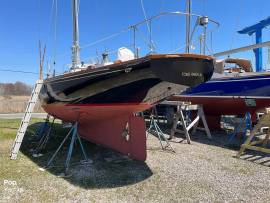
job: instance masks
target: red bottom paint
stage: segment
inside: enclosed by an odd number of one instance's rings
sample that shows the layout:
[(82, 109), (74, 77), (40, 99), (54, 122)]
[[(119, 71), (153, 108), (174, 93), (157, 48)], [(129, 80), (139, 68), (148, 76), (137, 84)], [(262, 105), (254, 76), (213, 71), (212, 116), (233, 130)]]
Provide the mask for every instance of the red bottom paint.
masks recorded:
[(254, 121), (256, 112), (270, 106), (270, 97), (232, 97), (226, 96), (222, 97), (208, 96), (186, 96), (178, 95), (170, 98), (169, 100), (174, 101), (185, 101), (190, 102), (194, 104), (199, 104), (203, 105), (204, 112), (210, 129), (220, 129), (220, 119), (221, 115), (239, 115), (244, 116), (246, 112), (250, 112)]
[(146, 161), (146, 129), (144, 119), (140, 117), (135, 116), (134, 113), (143, 111), (152, 107), (152, 105), (143, 103), (145, 104), (122, 104), (100, 105), (76, 105), (54, 104), (50, 104), (43, 106), (44, 110), (55, 117), (68, 122), (78, 122), (78, 132), (81, 137), (92, 142), (117, 151), (134, 159), (142, 161)]

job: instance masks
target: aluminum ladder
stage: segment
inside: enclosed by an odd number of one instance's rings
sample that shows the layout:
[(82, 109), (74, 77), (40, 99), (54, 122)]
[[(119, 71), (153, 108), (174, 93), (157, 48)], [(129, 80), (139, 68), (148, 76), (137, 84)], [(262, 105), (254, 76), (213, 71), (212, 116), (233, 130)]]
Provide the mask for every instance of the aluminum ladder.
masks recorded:
[(29, 100), (23, 117), (15, 139), (11, 149), (10, 156), (11, 159), (16, 159), (22, 142), (30, 121), (32, 113), (38, 99), (39, 94), (42, 86), (43, 84), (43, 80), (38, 79), (36, 83), (34, 88), (32, 92)]

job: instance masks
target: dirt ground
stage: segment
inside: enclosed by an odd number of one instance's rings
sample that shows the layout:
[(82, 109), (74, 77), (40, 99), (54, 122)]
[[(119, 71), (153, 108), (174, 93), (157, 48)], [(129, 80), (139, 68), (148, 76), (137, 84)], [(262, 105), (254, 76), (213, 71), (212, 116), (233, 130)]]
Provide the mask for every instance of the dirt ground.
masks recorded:
[[(190, 145), (180, 138), (171, 143), (176, 153), (162, 150), (158, 140), (155, 136), (149, 135), (147, 142), (148, 148), (148, 157), (145, 163), (131, 160), (112, 151), (90, 143), (84, 142), (88, 156), (94, 160), (93, 164), (80, 162), (82, 155), (78, 145), (76, 146), (70, 170), (70, 176), (62, 178), (63, 166), (66, 155), (67, 144), (65, 150), (60, 153), (53, 167), (43, 171), (44, 167), (67, 131), (62, 129), (58, 123), (53, 131), (54, 136), (50, 140), (49, 144), (43, 156), (36, 158), (32, 157), (28, 150), (36, 145), (34, 134), (39, 125), (41, 120), (36, 119), (32, 121), (18, 159), (14, 161), (8, 160), (9, 149), (19, 124), (19, 120), (0, 120), (0, 202), (270, 202), (270, 157), (265, 154), (261, 154), (249, 152), (239, 159), (235, 158), (239, 143), (227, 144), (228, 139), (225, 133), (213, 132), (213, 141), (208, 140), (203, 132), (199, 132), (191, 136), (192, 144)], [(164, 132), (169, 130), (163, 127)]]

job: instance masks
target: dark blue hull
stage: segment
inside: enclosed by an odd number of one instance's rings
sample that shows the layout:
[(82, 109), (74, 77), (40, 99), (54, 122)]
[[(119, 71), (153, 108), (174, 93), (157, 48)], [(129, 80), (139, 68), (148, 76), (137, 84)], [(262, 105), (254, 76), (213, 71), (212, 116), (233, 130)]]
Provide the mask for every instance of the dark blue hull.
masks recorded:
[(266, 97), (270, 96), (270, 74), (263, 73), (261, 74), (256, 74), (249, 76), (241, 76), (233, 78), (231, 77), (227, 77), (216, 79), (211, 79), (209, 82), (203, 83), (196, 87), (186, 91), (181, 95), (197, 96), (201, 95), (206, 96), (243, 96), (262, 97)]

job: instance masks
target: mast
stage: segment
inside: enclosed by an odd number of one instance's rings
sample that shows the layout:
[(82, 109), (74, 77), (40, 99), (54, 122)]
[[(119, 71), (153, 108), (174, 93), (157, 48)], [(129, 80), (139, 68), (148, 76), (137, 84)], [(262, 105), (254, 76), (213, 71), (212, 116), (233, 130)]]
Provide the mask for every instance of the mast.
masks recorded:
[(190, 52), (190, 32), (191, 16), (191, 0), (186, 0), (186, 12), (188, 15), (186, 17), (186, 51), (185, 49), (186, 53), (188, 53)]
[(73, 38), (72, 55), (72, 65), (71, 69), (73, 69), (73, 70), (79, 67), (80, 63), (80, 55), (79, 38), (79, 34), (78, 17), (78, 1), (76, 0), (72, 0), (72, 8), (73, 26)]

